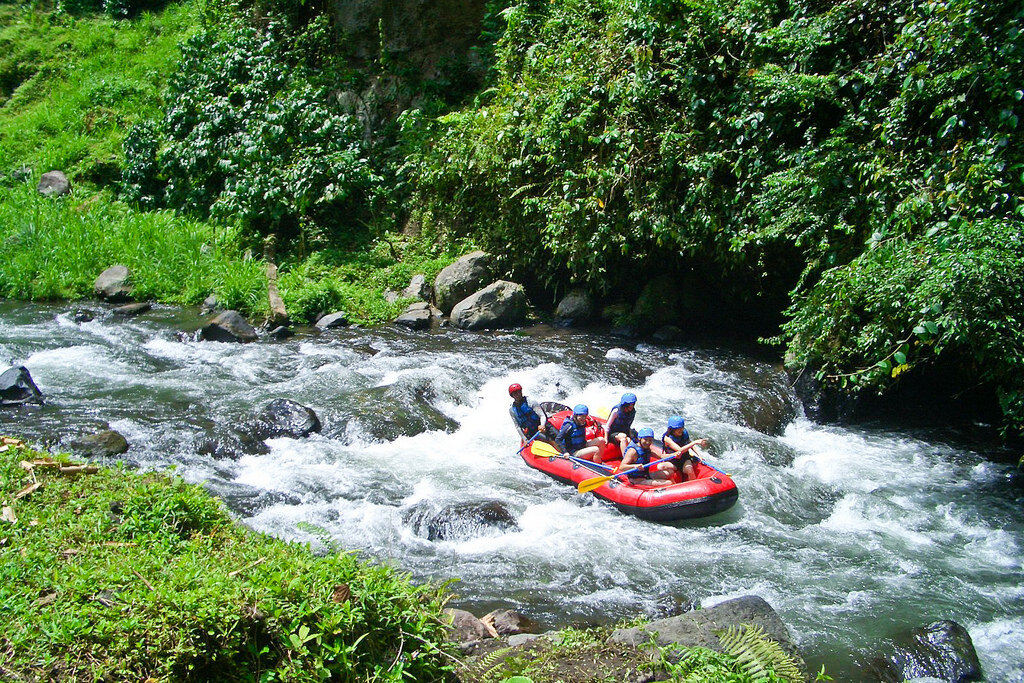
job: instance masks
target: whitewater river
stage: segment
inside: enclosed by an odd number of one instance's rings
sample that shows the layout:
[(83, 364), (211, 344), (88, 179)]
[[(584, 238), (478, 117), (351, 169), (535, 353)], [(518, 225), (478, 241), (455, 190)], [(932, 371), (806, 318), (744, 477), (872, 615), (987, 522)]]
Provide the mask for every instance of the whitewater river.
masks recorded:
[[(1024, 490), (1011, 465), (929, 433), (815, 425), (801, 416), (779, 367), (740, 352), (650, 345), (609, 336), (542, 329), (500, 334), (349, 329), (244, 345), (198, 342), (193, 333), (203, 321), (193, 312), (161, 307), (138, 319), (118, 319), (96, 304), (92, 321), (76, 322), (75, 307), (0, 303), (0, 369), (25, 364), (48, 401), (42, 409), (0, 410), (1, 429), (49, 445), (110, 425), (132, 444), (125, 461), (144, 468), (167, 468), (222, 495), (245, 523), (278, 536), (326, 547), (356, 548), (408, 571), (416, 580), (454, 580), (455, 604), (480, 614), (499, 606), (513, 607), (547, 626), (612, 622), (639, 614), (656, 617), (746, 594), (761, 595), (780, 613), (815, 670), (824, 663), (837, 680), (858, 680), (857, 667), (878, 643), (900, 631), (949, 618), (969, 629), (988, 681), (1024, 682)], [(608, 407), (626, 389), (639, 395), (637, 424), (661, 431), (669, 414), (684, 414), (691, 434), (709, 438), (711, 462), (734, 475), (741, 494), (733, 510), (705, 520), (666, 526), (640, 521), (525, 467), (507, 415), (507, 385), (514, 380), (539, 399)], [(267, 453), (228, 458), (199, 455), (200, 445), (252, 417), (273, 398), (290, 398), (317, 411), (323, 432), (308, 439), (272, 439)], [(500, 502), (516, 520), (513, 527), (468, 526), (431, 541), (423, 521), (445, 507)]]

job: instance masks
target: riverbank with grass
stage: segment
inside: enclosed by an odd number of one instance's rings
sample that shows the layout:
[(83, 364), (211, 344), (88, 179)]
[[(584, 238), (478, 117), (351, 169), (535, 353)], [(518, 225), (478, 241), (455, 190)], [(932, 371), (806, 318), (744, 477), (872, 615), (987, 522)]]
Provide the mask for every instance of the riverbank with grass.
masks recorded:
[(197, 487), (160, 473), (134, 474), (121, 467), (73, 468), (66, 459), (31, 450), (8, 438), (0, 458), (0, 497), (4, 509), (0, 528), (0, 605), (6, 621), (0, 641), (0, 679), (13, 680), (319, 681), (329, 677), (339, 681), (451, 680), (455, 660), (445, 645), (444, 586), (415, 586), (392, 567), (362, 561), (351, 552), (339, 551), (315, 558), (307, 547), (280, 541), (235, 525), (221, 503)]

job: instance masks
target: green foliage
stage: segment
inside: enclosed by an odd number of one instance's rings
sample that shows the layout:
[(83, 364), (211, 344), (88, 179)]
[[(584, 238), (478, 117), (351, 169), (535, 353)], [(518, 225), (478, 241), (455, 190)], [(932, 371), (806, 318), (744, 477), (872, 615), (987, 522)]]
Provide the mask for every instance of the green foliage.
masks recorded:
[(754, 680), (769, 678), (772, 674), (777, 680), (789, 683), (802, 683), (805, 679), (801, 663), (784, 651), (776, 641), (770, 639), (760, 627), (748, 624), (740, 626), (732, 626), (717, 633), (723, 650), (734, 657), (739, 668)]
[(308, 549), (242, 530), (202, 488), (160, 475), (137, 476), (120, 469), (105, 469), (91, 476), (63, 477), (40, 467), (33, 475), (45, 486), (15, 501), (14, 495), (33, 479), (17, 463), (44, 455), (19, 447), (5, 453), (0, 463), (0, 498), (11, 507), (18, 522), (4, 522), (3, 550), (0, 554), (0, 599), (6, 623), (0, 641), (5, 673), (18, 679), (228, 681), (354, 681), (451, 680), (441, 610), (445, 597), (440, 586), (413, 586), (407, 578), (384, 566), (362, 562), (350, 553), (313, 558)]
[(209, 25), (185, 44), (181, 61), (166, 93), (167, 105), (161, 122), (139, 124), (128, 136), (125, 147), (124, 197), (143, 206), (164, 205), (198, 215), (240, 222), (252, 238), (275, 233), (288, 240), (301, 238), (304, 245), (323, 246), (325, 239), (359, 229), (359, 219), (365, 215), (369, 189), (377, 179), (362, 149), (362, 128), (329, 97), (327, 87), (290, 46), (323, 29), (320, 22), (312, 22), (301, 37), (290, 36), (284, 24), (272, 22), (258, 29), (229, 16), (219, 23)]
[[(498, 80), (478, 105), (430, 122), (407, 116), (409, 138), (417, 141), (407, 167), (425, 215), (454, 235), (473, 235), (483, 247), (505, 256), (505, 268), (526, 277), (534, 273), (555, 291), (580, 282), (595, 291), (637, 292), (651, 275), (693, 267), (715, 273), (723, 299), (763, 295), (771, 302), (790, 292), (789, 322), (778, 340), (789, 345), (789, 356), (884, 391), (896, 376), (876, 363), (944, 354), (949, 361), (981, 369), (998, 387), (1011, 431), (1024, 424), (1019, 342), (1008, 324), (1022, 315), (1017, 296), (987, 297), (1020, 277), (1021, 262), (1005, 237), (1024, 231), (1024, 92), (1018, 77), (1024, 68), (1024, 10), (1018, 2), (969, 0), (797, 3), (699, 0), (695, 2), (579, 0), (551, 3), (523, 0), (506, 11), (507, 29), (498, 48)], [(839, 302), (817, 311), (823, 300), (841, 302), (849, 289), (866, 291), (873, 277), (891, 294), (914, 291), (928, 277), (933, 298), (904, 305), (902, 296), (866, 318)], [(914, 347), (921, 309), (936, 304), (959, 321), (957, 343)], [(895, 263), (942, 238), (948, 277)], [(978, 237), (992, 226), (1000, 246), (979, 255), (977, 239), (954, 237), (964, 229)], [(984, 326), (988, 328), (981, 343), (966, 340)], [(897, 363), (919, 372), (928, 364)], [(986, 317), (968, 325), (968, 317), (981, 311)], [(996, 337), (1006, 351), (992, 354)]]

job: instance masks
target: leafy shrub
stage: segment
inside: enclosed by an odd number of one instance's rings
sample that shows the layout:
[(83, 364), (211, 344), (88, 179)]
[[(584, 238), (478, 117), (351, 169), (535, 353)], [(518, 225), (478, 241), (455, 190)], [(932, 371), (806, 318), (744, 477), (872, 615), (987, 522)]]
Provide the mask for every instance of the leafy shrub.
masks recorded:
[(362, 150), (362, 129), (355, 120), (332, 103), (327, 90), (293, 52), (284, 25), (272, 22), (262, 30), (230, 19), (228, 24), (205, 29), (186, 42), (178, 69), (169, 85), (165, 115), (159, 123), (140, 125), (129, 134), (125, 148), (124, 197), (144, 205), (164, 205), (202, 216), (241, 221), (251, 239), (275, 233), (288, 240), (300, 237), (313, 244), (358, 226), (370, 187), (376, 178)]
[[(408, 117), (410, 137), (418, 141), (406, 166), (426, 217), (453, 235), (471, 235), (504, 260), (505, 268), (559, 291), (574, 283), (635, 296), (650, 277), (667, 272), (686, 274), (708, 296), (768, 303), (789, 299), (788, 322), (779, 338), (799, 364), (826, 363), (826, 375), (858, 376), (857, 385), (886, 390), (899, 375), (865, 370), (895, 353), (920, 321), (922, 308), (982, 312), (986, 341), (930, 345), (925, 354), (981, 369), (999, 385), (1009, 426), (1024, 424), (1018, 369), (1024, 360), (1017, 338), (1001, 321), (1020, 319), (1019, 298), (987, 296), (1018, 280), (1022, 265), (1004, 236), (1024, 232), (1024, 92), (1017, 76), (1024, 67), (1024, 11), (1018, 2), (963, 0), (761, 3), (739, 0), (689, 2), (587, 0), (547, 3), (523, 0), (506, 11), (507, 29), (498, 49), (498, 81), (477, 106), (428, 122)], [(924, 276), (918, 268), (894, 266), (928, 246), (938, 233), (948, 234), (942, 264), (950, 276), (933, 275), (929, 301), (885, 305), (864, 317), (843, 302), (850, 287), (868, 296), (871, 282), (882, 281), (889, 294), (915, 291)], [(1001, 246), (980, 257), (982, 226), (996, 227)], [(972, 282), (965, 290), (937, 284), (943, 280)], [(928, 372), (929, 363), (910, 363), (905, 370)], [(889, 242), (885, 261), (872, 247)], [(976, 238), (954, 239), (964, 228)]]

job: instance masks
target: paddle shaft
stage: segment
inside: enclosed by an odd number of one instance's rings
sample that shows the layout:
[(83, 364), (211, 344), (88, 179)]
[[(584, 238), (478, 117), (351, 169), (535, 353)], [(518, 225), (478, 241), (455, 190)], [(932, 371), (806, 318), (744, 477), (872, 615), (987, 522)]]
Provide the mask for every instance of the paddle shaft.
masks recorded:
[(659, 463), (674, 459), (677, 455), (673, 454), (640, 466), (621, 472), (612, 475), (597, 477), (581, 481), (578, 486), (578, 492), (585, 493), (594, 490), (605, 483), (617, 477), (630, 474), (644, 470)]
[(517, 451), (517, 455), (527, 448), (541, 433), (539, 429), (536, 434), (532, 437)]
[(610, 466), (603, 463), (598, 463), (589, 461), (559, 452), (549, 444), (545, 442), (540, 442), (533, 450), (532, 454), (536, 457), (546, 457), (565, 458), (585, 467), (599, 467), (605, 470), (611, 470)]
[(703, 463), (712, 469), (718, 472), (727, 476), (731, 476), (726, 473), (708, 462), (706, 458), (706, 454), (699, 446), (695, 445), (692, 448), (700, 458)]

